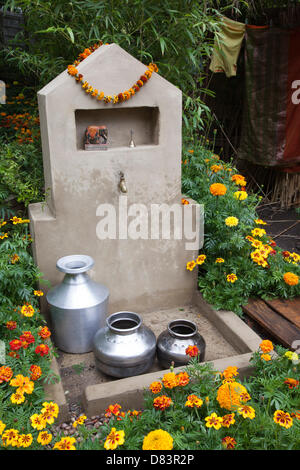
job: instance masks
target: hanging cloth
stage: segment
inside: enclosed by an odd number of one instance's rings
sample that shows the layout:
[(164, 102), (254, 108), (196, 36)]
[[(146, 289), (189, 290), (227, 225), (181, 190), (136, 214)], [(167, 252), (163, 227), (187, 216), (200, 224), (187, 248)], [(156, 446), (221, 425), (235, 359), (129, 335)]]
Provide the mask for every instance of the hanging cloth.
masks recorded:
[(210, 65), (210, 70), (215, 73), (224, 72), (227, 77), (236, 76), (237, 68), (237, 61), (241, 48), (245, 33), (245, 24), (232, 20), (222, 15), (221, 20), (222, 21), (219, 36), (219, 41), (216, 36), (214, 42), (214, 47)]
[(243, 107), (242, 135), (238, 154), (240, 158), (259, 165), (285, 167), (294, 167), (300, 163), (300, 59), (299, 51), (300, 35), (300, 28), (293, 30), (284, 30), (279, 28), (257, 27), (248, 25), (246, 29), (245, 40), (245, 95)]

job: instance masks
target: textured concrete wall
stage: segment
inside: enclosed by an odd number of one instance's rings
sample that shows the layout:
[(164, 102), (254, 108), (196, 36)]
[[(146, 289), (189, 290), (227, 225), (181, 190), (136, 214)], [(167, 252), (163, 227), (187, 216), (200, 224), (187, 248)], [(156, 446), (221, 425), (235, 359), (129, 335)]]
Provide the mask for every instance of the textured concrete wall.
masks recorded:
[[(181, 202), (181, 91), (156, 73), (133, 98), (126, 102), (115, 105), (103, 103), (85, 93), (72, 77), (65, 70), (38, 93), (45, 178), (45, 186), (49, 193), (46, 204), (39, 203), (30, 205), (29, 209), (36, 262), (46, 279), (53, 285), (61, 281), (63, 276), (56, 268), (56, 260), (64, 255), (83, 254), (92, 256), (96, 263), (90, 274), (93, 279), (106, 285), (110, 291), (110, 312), (127, 309), (140, 312), (189, 302), (196, 287), (196, 270), (192, 273), (186, 270), (186, 262), (198, 255), (196, 251), (185, 250), (185, 240), (118, 239), (99, 240), (95, 231), (100, 217), (96, 215), (98, 205), (108, 203), (118, 208), (120, 193), (118, 187), (120, 171), (124, 173), (128, 189), (127, 204), (143, 203), (149, 210), (152, 204), (172, 204)], [(91, 85), (107, 94), (116, 94), (127, 89), (135, 83), (146, 67), (118, 46), (114, 44), (100, 47), (77, 67)], [(109, 138), (112, 144), (107, 151), (84, 151), (80, 143), (80, 135), (88, 118), (89, 110), (91, 118), (90, 126), (107, 116)], [(127, 131), (129, 140), (132, 127), (138, 145), (133, 149), (123, 144)], [(118, 127), (112, 122), (114, 113), (122, 112), (123, 119), (118, 119)], [(140, 112), (137, 108), (144, 109), (155, 108), (154, 113)], [(146, 117), (151, 116), (151, 127)]]

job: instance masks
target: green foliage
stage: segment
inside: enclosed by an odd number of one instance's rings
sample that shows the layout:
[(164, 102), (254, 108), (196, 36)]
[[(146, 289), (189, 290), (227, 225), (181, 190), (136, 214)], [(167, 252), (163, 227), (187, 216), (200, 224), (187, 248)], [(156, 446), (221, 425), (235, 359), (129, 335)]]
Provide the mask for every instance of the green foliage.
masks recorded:
[(219, 12), (210, 0), (200, 8), (198, 0), (176, 0), (161, 2), (154, 0), (107, 0), (99, 2), (94, 0), (65, 2), (60, 0), (49, 1), (39, 0), (8, 0), (5, 7), (21, 7), (24, 14), (26, 27), (22, 40), (26, 48), (7, 47), (2, 54), (3, 60), (11, 67), (15, 67), (23, 76), (37, 87), (41, 87), (65, 69), (87, 47), (100, 40), (110, 43), (115, 42), (139, 60), (145, 63), (154, 62), (158, 65), (160, 74), (183, 91), (184, 122), (187, 130), (190, 134), (204, 126), (209, 110), (200, 97), (209, 91), (203, 88), (205, 76), (205, 66), (210, 57), (215, 33), (219, 30)]
[[(275, 450), (300, 449), (300, 419), (295, 416), (300, 404), (299, 391), (299, 385), (290, 389), (285, 382), (286, 378), (299, 380), (299, 359), (293, 361), (284, 354), (288, 351), (279, 346), (276, 350), (271, 352), (272, 357), (271, 361), (265, 361), (259, 350), (253, 354), (251, 360), (254, 370), (253, 374), (243, 379), (238, 378), (239, 370), (233, 373), (232, 378), (245, 387), (249, 395), (248, 400), (240, 403), (250, 407), (255, 411), (251, 418), (243, 416), (237, 406), (232, 409), (223, 408), (217, 398), (219, 388), (223, 384), (224, 376), (214, 369), (211, 363), (201, 364), (194, 357), (184, 370), (188, 373), (190, 383), (172, 388), (165, 387), (163, 377), (161, 381), (162, 387), (160, 392), (154, 395), (149, 388), (145, 390), (144, 404), (142, 413), (134, 417), (131, 412), (125, 412), (122, 418), (120, 412), (116, 413), (109, 422), (93, 433), (100, 433), (100, 439), (91, 440), (91, 434), (75, 446), (77, 450), (95, 449), (103, 449), (105, 441), (113, 427), (118, 431), (125, 431), (125, 442), (116, 450), (138, 450), (142, 449), (144, 438), (152, 431), (160, 429), (168, 432), (173, 437), (173, 450), (224, 450), (222, 439), (227, 436), (234, 438), (236, 442), (234, 449), (239, 450)], [(222, 425), (217, 429), (213, 427), (207, 427), (205, 419), (213, 413), (220, 417), (233, 413), (234, 422), (227, 427)], [(292, 427), (286, 428), (274, 421), (274, 414), (278, 410), (282, 410), (292, 417)], [(153, 407), (153, 398), (163, 395), (170, 397), (172, 401), (171, 406), (162, 411)], [(186, 406), (187, 400), (192, 393), (202, 400), (202, 404), (199, 408)], [(86, 431), (84, 425), (78, 428), (81, 437)]]
[[(205, 262), (199, 265), (199, 287), (205, 299), (218, 309), (228, 309), (242, 315), (241, 306), (248, 301), (249, 297), (272, 298), (270, 297), (290, 298), (300, 294), (300, 283), (294, 286), (285, 283), (282, 276), (288, 271), (300, 277), (299, 254), (293, 254), (284, 258), (282, 251), (265, 232), (266, 225), (259, 225), (256, 208), (261, 198), (255, 194), (248, 194), (246, 199), (240, 200), (235, 197), (235, 193), (241, 189), (232, 179), (232, 175), (237, 174), (237, 170), (229, 164), (221, 160), (213, 152), (213, 145), (201, 141), (193, 148), (186, 148), (183, 155), (182, 185), (183, 193), (200, 203), (204, 205), (204, 245), (202, 251), (206, 256)], [(261, 256), (258, 263), (253, 257), (256, 249), (253, 243), (259, 244), (268, 251), (265, 263)], [(220, 196), (212, 195), (209, 188), (215, 183), (223, 184), (226, 188), (226, 194)], [(239, 223), (235, 226), (227, 226), (225, 220), (229, 217), (236, 217)], [(238, 277), (234, 283), (228, 282), (227, 275), (233, 273)], [(262, 235), (253, 235), (258, 227), (263, 229)], [(217, 263), (216, 258), (222, 258), (225, 262)], [(256, 242), (246, 237), (252, 237)]]

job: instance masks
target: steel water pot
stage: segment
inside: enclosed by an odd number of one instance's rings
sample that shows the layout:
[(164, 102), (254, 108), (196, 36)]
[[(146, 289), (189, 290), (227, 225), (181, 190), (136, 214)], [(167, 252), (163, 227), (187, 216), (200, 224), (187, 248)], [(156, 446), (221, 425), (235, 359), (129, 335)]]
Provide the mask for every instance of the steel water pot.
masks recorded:
[(106, 320), (106, 326), (98, 331), (95, 336), (93, 349), (95, 357), (95, 364), (98, 369), (108, 375), (115, 377), (121, 378), (138, 375), (144, 373), (150, 369), (154, 361), (156, 350), (156, 338), (152, 330), (144, 325), (140, 316), (136, 313), (132, 312), (122, 311), (110, 315)]
[(198, 331), (197, 325), (192, 321), (184, 319), (176, 319), (169, 323), (166, 330), (159, 335), (157, 341), (157, 358), (161, 366), (166, 369), (170, 367), (173, 361), (175, 367), (184, 366), (188, 364), (190, 358), (186, 353), (187, 346), (196, 346), (199, 350), (199, 361), (202, 362), (204, 361), (206, 345), (205, 341)]
[(97, 331), (105, 325), (108, 309), (109, 291), (107, 287), (92, 280), (87, 273), (94, 265), (94, 261), (90, 256), (82, 255), (72, 255), (63, 257), (58, 260), (56, 265), (57, 269), (65, 274), (63, 281), (48, 292), (46, 297), (50, 308), (51, 328), (53, 332), (54, 342), (57, 347), (63, 351), (70, 353), (82, 353), (91, 352), (93, 347), (93, 339)]

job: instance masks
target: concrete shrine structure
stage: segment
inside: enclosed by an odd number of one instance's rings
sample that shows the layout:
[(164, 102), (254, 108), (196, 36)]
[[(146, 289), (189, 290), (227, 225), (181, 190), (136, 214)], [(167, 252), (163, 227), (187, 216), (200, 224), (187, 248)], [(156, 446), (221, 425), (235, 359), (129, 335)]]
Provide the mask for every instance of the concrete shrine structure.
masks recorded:
[[(46, 194), (46, 202), (30, 204), (29, 213), (35, 261), (45, 278), (53, 286), (62, 281), (63, 275), (56, 268), (56, 261), (63, 256), (77, 254), (90, 255), (96, 263), (89, 273), (92, 279), (107, 286), (110, 292), (109, 313), (121, 310), (141, 312), (187, 304), (197, 288), (197, 268), (192, 273), (186, 269), (186, 262), (197, 258), (199, 246), (195, 242), (193, 249), (187, 249), (189, 243), (201, 235), (204, 227), (197, 228), (198, 232), (192, 240), (188, 240), (184, 233), (181, 239), (178, 234), (190, 222), (196, 230), (196, 205), (181, 205), (181, 138), (182, 106), (181, 91), (155, 72), (149, 80), (130, 100), (117, 104), (105, 103), (90, 96), (65, 70), (41, 90), (38, 94)], [(78, 71), (94, 87), (108, 95), (117, 94), (130, 88), (145, 71), (146, 66), (115, 44), (101, 46), (77, 66)], [(163, 204), (166, 211), (174, 205), (181, 207), (183, 224), (174, 215), (169, 239), (162, 237), (162, 218), (160, 222), (160, 236), (156, 232), (151, 210)], [(108, 150), (84, 150), (84, 136), (86, 128), (93, 125), (106, 126), (108, 133)], [(120, 192), (120, 181), (122, 173), (126, 192)], [(135, 144), (133, 148), (128, 145), (132, 136)], [(107, 232), (107, 238), (103, 237), (103, 227)]]

